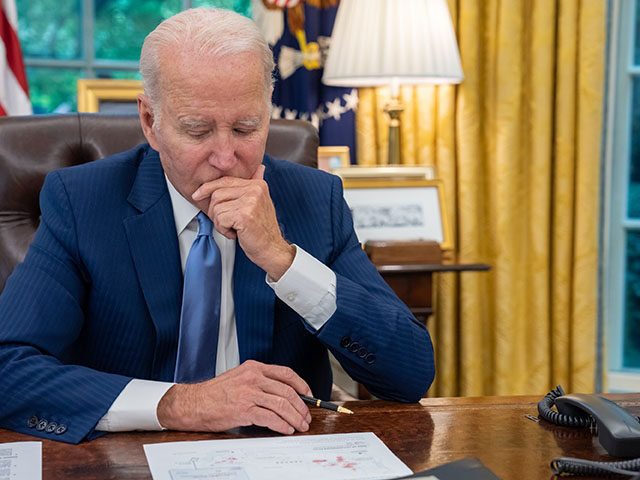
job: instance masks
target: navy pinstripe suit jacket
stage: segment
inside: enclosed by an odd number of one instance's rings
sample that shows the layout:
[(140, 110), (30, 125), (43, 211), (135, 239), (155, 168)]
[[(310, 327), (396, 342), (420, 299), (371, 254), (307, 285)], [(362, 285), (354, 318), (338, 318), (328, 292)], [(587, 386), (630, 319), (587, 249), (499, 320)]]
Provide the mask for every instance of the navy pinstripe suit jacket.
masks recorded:
[[(0, 299), (0, 427), (72, 443), (99, 435), (93, 429), (131, 378), (172, 381), (176, 356), (183, 280), (172, 208), (158, 153), (145, 144), (131, 150), (95, 162), (49, 173), (41, 193), (41, 223), (24, 262), (16, 267)], [(275, 295), (264, 279), (266, 273), (247, 259), (239, 245), (236, 251), (234, 274), (234, 297), (240, 358), (289, 366), (308, 382), (316, 397), (329, 398), (332, 379), (327, 353), (328, 347), (350, 374), (380, 398), (414, 402), (426, 392), (434, 377), (433, 351), (429, 335), (377, 273), (358, 243), (338, 178), (317, 170), (264, 156), (265, 176), (284, 236), (330, 267), (337, 275), (337, 311), (317, 333)], [(64, 425), (66, 429), (34, 429), (34, 418), (47, 420), (48, 424)]]

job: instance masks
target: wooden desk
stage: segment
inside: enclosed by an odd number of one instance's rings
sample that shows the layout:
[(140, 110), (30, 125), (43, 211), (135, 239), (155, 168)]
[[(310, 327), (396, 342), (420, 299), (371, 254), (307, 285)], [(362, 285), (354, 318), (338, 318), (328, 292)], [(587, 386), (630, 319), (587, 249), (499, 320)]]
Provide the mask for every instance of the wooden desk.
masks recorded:
[[(589, 430), (554, 426), (542, 421), (538, 423), (525, 418), (525, 414), (537, 415), (536, 405), (539, 397), (483, 397), (479, 398), (454, 398), (424, 399), (418, 404), (409, 405), (378, 401), (348, 402), (344, 404), (355, 411), (355, 415), (344, 415), (313, 408), (310, 434), (320, 434), (373, 431), (404, 462), (415, 472), (469, 456), (476, 456), (503, 480), (536, 480), (553, 478), (548, 463), (557, 456), (573, 456), (595, 460), (612, 460), (600, 452)], [(226, 434), (195, 434), (168, 432), (113, 434), (75, 446), (43, 439), (43, 479), (151, 479), (142, 447), (145, 443), (266, 436), (270, 435), (266, 430), (245, 427)], [(640, 394), (615, 394), (606, 396), (636, 415), (640, 415)], [(0, 442), (38, 440), (25, 435), (0, 430)]]

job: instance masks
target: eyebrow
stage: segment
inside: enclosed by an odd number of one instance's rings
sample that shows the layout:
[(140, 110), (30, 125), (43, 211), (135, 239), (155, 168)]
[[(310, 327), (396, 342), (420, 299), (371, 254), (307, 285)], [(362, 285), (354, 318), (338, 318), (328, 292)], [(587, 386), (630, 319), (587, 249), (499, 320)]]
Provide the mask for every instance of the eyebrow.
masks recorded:
[[(188, 119), (189, 118), (179, 120), (179, 125), (182, 129), (186, 130), (193, 129), (197, 129), (210, 126), (214, 123), (204, 120)], [(241, 126), (245, 127), (254, 128), (258, 127), (261, 123), (261, 119), (257, 117), (247, 119), (239, 120), (234, 123), (235, 126)]]
[(236, 125), (247, 127), (257, 127), (260, 125), (261, 121), (258, 117), (254, 118), (246, 119), (242, 120), (238, 120), (235, 124)]
[(186, 130), (189, 129), (196, 129), (209, 126), (212, 123), (203, 120), (187, 119), (182, 119), (178, 121), (181, 128)]

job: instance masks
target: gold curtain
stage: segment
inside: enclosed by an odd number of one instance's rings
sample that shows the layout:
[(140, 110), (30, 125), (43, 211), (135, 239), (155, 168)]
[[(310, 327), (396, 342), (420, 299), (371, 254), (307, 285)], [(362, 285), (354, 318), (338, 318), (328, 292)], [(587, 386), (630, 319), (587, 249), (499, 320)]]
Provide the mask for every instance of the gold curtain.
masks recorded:
[[(439, 274), (436, 283), (436, 309), (429, 325), (436, 349), (437, 374), (430, 395), (469, 395), (542, 394), (558, 383), (568, 391), (593, 392), (595, 376), (599, 175), (604, 74), (606, 2), (599, 0), (449, 0), (450, 11), (457, 30), (465, 80), (458, 86), (403, 88), (400, 95), (407, 108), (402, 117), (401, 139), (403, 163), (434, 165), (445, 186), (446, 202), (454, 232), (457, 260), (464, 263), (487, 262), (494, 268), (490, 273)], [(387, 89), (361, 89), (356, 123), (359, 165), (386, 164), (387, 120), (381, 110), (389, 96)]]

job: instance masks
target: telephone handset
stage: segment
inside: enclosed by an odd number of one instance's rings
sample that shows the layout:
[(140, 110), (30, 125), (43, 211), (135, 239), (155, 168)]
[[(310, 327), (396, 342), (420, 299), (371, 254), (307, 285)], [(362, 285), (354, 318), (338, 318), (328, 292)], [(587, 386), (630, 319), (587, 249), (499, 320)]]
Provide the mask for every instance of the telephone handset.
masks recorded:
[[(613, 402), (597, 395), (581, 394), (565, 394), (561, 387), (557, 386), (539, 402), (538, 407), (539, 417), (557, 425), (579, 427), (596, 427), (598, 432), (598, 439), (603, 448), (611, 455), (617, 457), (640, 457), (640, 421)], [(596, 462), (562, 457), (555, 459), (551, 462), (551, 467), (555, 474), (567, 473), (589, 475), (612, 473), (627, 475), (640, 479), (640, 458), (617, 462)], [(555, 405), (557, 412), (550, 408)]]

